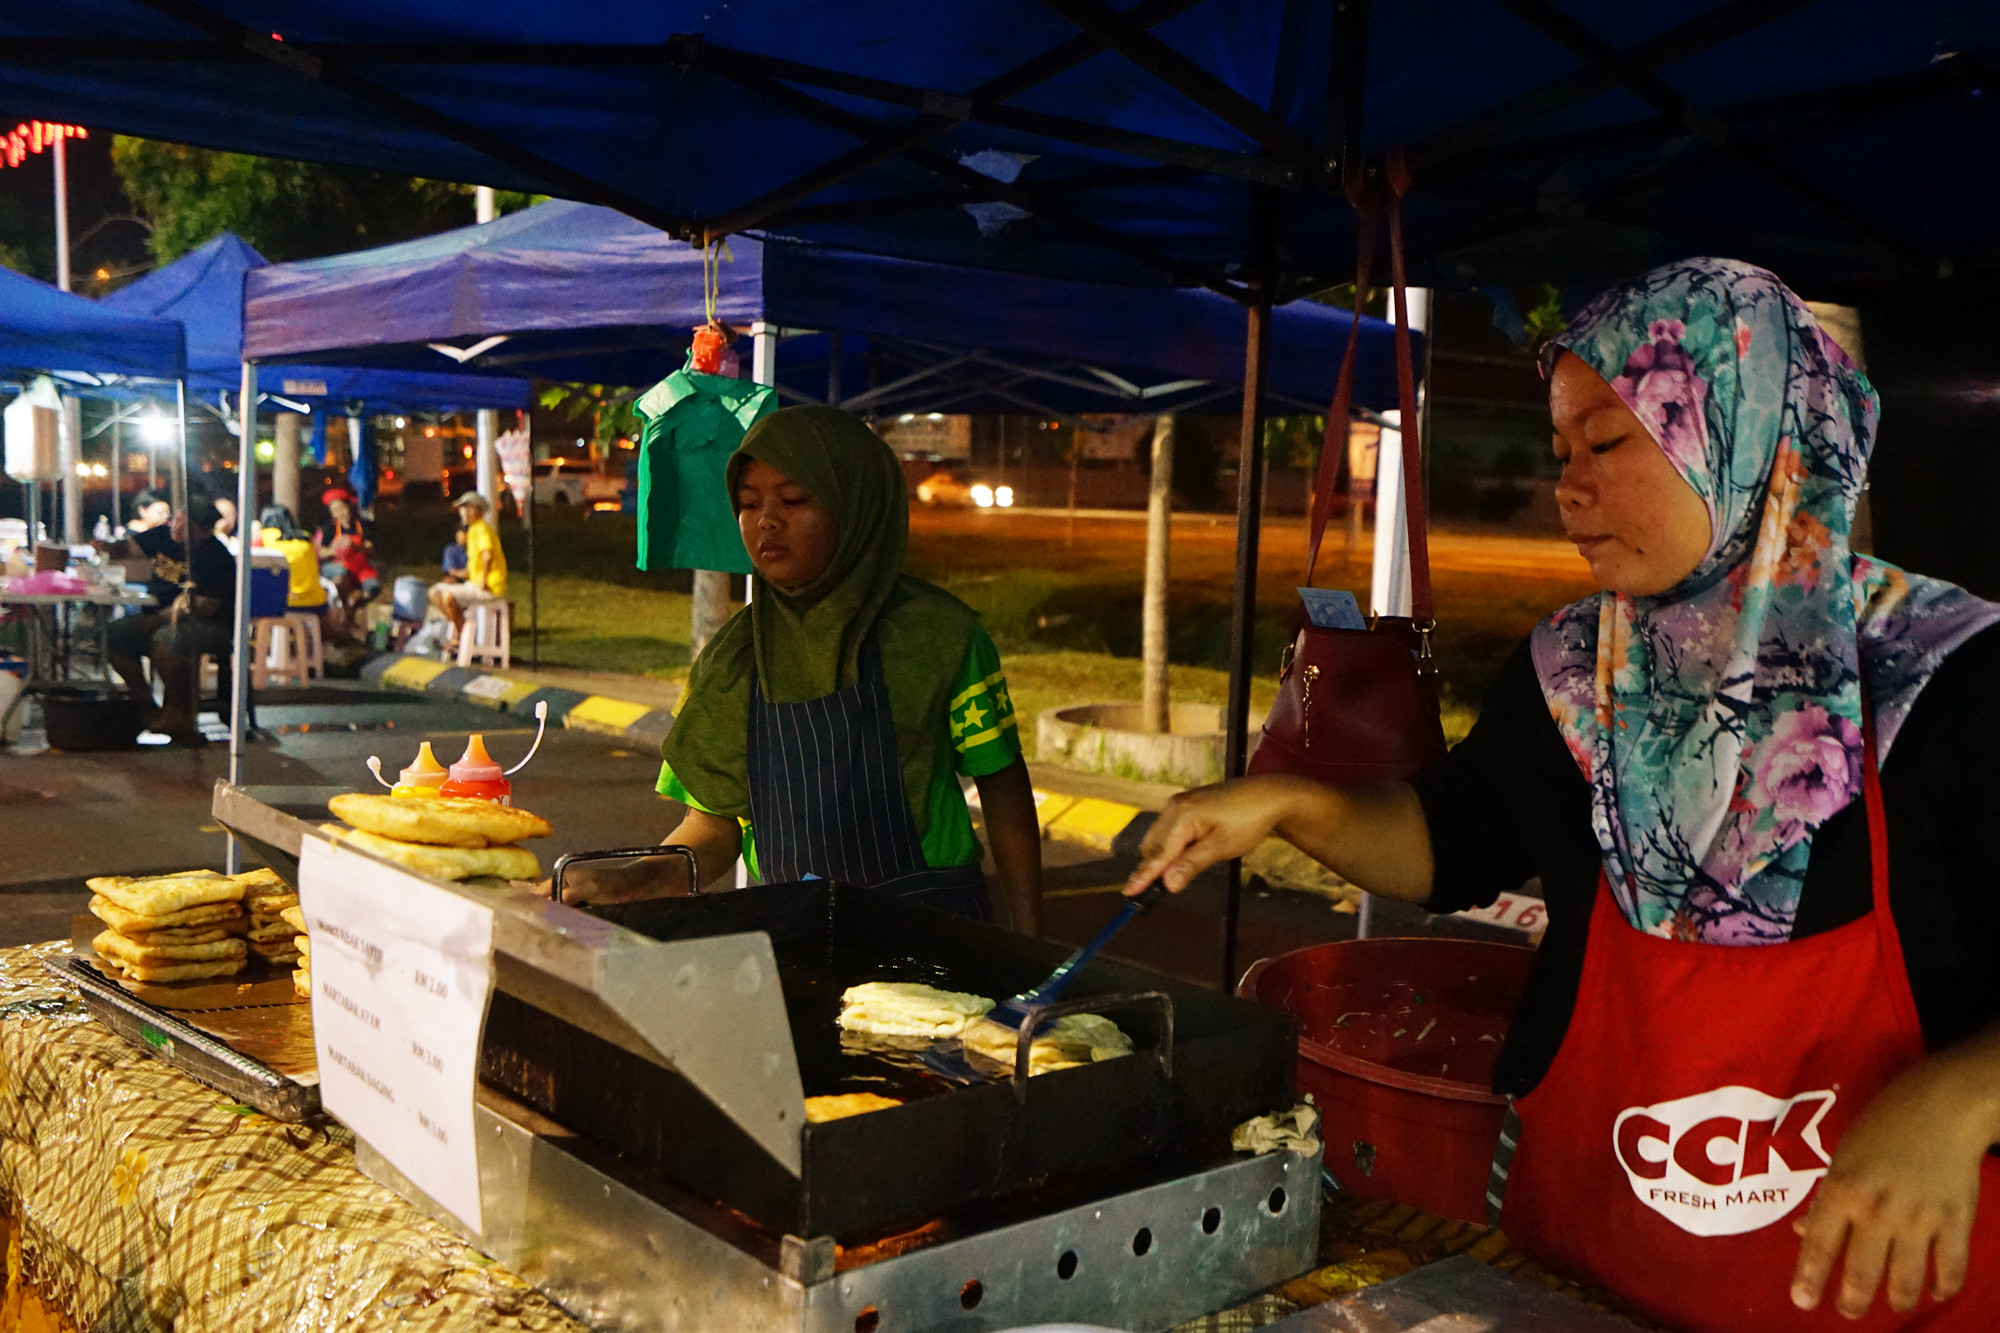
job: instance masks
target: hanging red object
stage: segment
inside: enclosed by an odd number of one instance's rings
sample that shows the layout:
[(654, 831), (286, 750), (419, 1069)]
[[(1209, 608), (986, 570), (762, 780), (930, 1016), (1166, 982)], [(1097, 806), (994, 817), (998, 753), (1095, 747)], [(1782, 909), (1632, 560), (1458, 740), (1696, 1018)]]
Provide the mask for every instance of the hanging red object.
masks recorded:
[(732, 339), (728, 330), (718, 322), (711, 322), (693, 331), (690, 368), (698, 373), (720, 374), (724, 355)]

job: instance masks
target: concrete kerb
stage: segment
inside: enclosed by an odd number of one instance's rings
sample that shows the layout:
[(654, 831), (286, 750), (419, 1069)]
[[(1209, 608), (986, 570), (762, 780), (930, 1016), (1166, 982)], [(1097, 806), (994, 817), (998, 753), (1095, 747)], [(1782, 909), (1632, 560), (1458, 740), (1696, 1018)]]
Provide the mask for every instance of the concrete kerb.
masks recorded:
[(672, 728), (672, 714), (644, 704), (552, 686), (497, 673), (451, 666), (427, 657), (383, 655), (363, 665), (362, 678), (383, 687), (459, 697), (504, 712), (532, 715), (537, 704), (547, 702), (550, 724), (589, 731), (656, 749)]

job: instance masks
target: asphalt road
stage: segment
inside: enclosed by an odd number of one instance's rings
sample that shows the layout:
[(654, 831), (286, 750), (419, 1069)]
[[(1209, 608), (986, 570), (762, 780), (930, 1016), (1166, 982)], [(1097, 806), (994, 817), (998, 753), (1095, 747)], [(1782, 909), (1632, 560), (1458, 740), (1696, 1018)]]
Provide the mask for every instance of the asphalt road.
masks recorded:
[[(0, 945), (64, 937), (90, 897), (83, 881), (94, 875), (160, 873), (197, 866), (222, 867), (227, 839), (209, 813), (213, 786), (228, 773), (227, 746), (216, 743), (203, 750), (148, 749), (111, 755), (0, 750)], [(508, 764), (527, 751), (533, 727), (477, 706), (335, 682), (310, 691), (273, 691), (260, 697), (259, 722), (269, 735), (246, 755), (245, 780), (256, 784), (373, 786), (364, 761), (373, 753), (392, 774), (426, 738), (446, 763), (459, 754), (471, 729), (485, 731), (493, 755)], [(534, 761), (515, 780), (518, 800), (555, 824), (555, 836), (534, 846), (545, 867), (564, 852), (655, 842), (671, 829), (681, 810), (653, 792), (658, 756), (588, 732), (552, 730)], [(1112, 953), (1198, 984), (1216, 984), (1223, 891), (1219, 875), (1212, 875), (1131, 926)], [(1108, 918), (1132, 861), (1059, 842), (1045, 842), (1046, 922), (1050, 937), (1079, 944)], [(1249, 891), (1243, 899), (1241, 961), (1319, 941), (1351, 937), (1354, 920), (1311, 894)]]

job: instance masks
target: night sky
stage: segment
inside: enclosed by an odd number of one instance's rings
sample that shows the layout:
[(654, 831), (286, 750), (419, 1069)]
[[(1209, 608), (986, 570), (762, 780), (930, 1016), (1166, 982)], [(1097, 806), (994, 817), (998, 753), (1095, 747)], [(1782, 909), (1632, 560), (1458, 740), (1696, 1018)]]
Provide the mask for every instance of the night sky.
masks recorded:
[[(96, 295), (133, 277), (150, 265), (144, 226), (125, 220), (105, 221), (132, 212), (111, 164), (112, 134), (94, 130), (88, 139), (71, 139), (66, 143), (69, 180), (69, 213), (74, 288), (81, 294)], [(27, 154), (18, 168), (0, 167), (0, 244), (26, 253), (28, 273), (47, 282), (55, 281), (53, 155), (48, 151)], [(113, 275), (109, 284), (96, 281), (94, 275), (102, 267)]]

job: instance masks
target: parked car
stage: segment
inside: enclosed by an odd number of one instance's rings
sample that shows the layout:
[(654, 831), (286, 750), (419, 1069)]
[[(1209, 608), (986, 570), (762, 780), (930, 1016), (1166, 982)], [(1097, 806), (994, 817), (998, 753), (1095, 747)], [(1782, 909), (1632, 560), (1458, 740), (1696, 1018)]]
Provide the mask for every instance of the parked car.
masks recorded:
[(1006, 484), (994, 485), (959, 469), (939, 468), (916, 484), (914, 493), (917, 500), (925, 505), (988, 508), (1008, 508), (1014, 504), (1014, 491)]
[(587, 467), (566, 465), (561, 459), (534, 464), (533, 498), (536, 505), (571, 505), (582, 506), (586, 501), (586, 483)]

